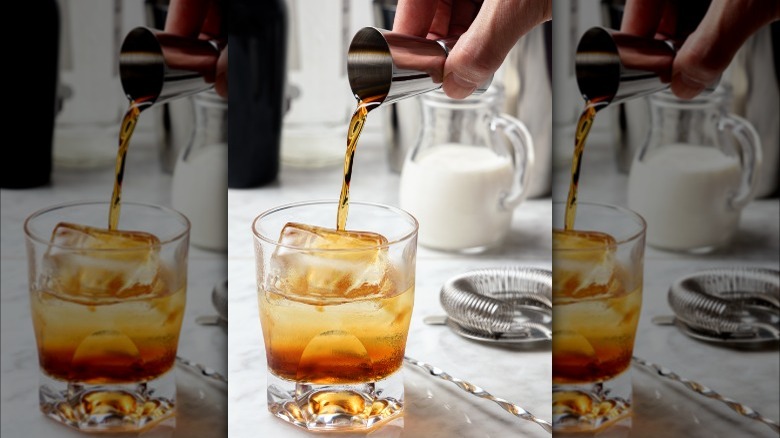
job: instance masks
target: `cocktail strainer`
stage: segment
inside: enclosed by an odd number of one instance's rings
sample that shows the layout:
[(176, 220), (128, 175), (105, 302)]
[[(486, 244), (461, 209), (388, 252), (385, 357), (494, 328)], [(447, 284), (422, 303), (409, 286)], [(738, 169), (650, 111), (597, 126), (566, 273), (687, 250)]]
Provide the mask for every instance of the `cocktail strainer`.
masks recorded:
[[(552, 341), (552, 273), (548, 270), (518, 267), (506, 267), (475, 270), (453, 277), (445, 283), (440, 292), (440, 301), (447, 315), (426, 317), (423, 322), (436, 325), (445, 324), (456, 333), (466, 338), (492, 343), (510, 343)], [(451, 382), (463, 390), (477, 397), (492, 401), (511, 414), (519, 418), (536, 423), (548, 433), (552, 433), (552, 424), (548, 421), (537, 417), (519, 405), (493, 395), (481, 387), (453, 376), (434, 366), (406, 356), (405, 363), (419, 368), (440, 379)]]
[(740, 267), (738, 268), (720, 268), (705, 270), (680, 278), (672, 284), (668, 293), (668, 301), (678, 321), (686, 333), (695, 337), (725, 340), (763, 341), (780, 339), (780, 271), (762, 268)]
[(519, 267), (507, 267), (475, 270), (457, 276), (445, 282), (440, 292), (440, 301), (448, 317), (437, 321), (446, 324), (458, 334), (468, 338), (492, 342), (524, 342), (545, 340), (550, 341), (552, 334), (551, 326), (552, 318), (552, 273), (548, 270)]

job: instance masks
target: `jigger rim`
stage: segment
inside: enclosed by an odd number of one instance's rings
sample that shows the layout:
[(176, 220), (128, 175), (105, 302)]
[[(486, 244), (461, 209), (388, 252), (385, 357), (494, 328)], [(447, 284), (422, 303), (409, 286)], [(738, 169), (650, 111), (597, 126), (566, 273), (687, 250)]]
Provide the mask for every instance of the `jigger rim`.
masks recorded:
[[(348, 79), (351, 91), (356, 98), (365, 101), (370, 100), (380, 104), (384, 102), (389, 95), (393, 77), (393, 62), (391, 48), (384, 35), (386, 30), (371, 26), (367, 26), (358, 30), (353, 37), (347, 52), (347, 63)], [(381, 79), (381, 85), (370, 88), (373, 92), (367, 93), (368, 89), (363, 90), (359, 89), (358, 79), (365, 75), (358, 74), (355, 65), (359, 61), (363, 70), (368, 69), (372, 74)], [(361, 46), (360, 52), (356, 48), (357, 44)], [(372, 49), (371, 52), (365, 49)], [(380, 95), (382, 99), (377, 99)]]
[(186, 37), (161, 30), (140, 26), (131, 30), (125, 38), (120, 49), (119, 62), (119, 70), (122, 86), (126, 96), (135, 103), (155, 104), (198, 93), (213, 88), (216, 74), (216, 67), (219, 55), (217, 41)]
[[(165, 66), (165, 62), (162, 45), (157, 38), (153, 29), (143, 26), (139, 26), (131, 30), (126, 36), (120, 48), (119, 63), (120, 80), (126, 96), (132, 100), (141, 97), (150, 97), (153, 102), (161, 95), (164, 84)], [(144, 96), (131, 95), (136, 93), (128, 92), (128, 88), (133, 88), (130, 82), (132, 75), (124, 74), (123, 69), (126, 73), (130, 67), (126, 60), (130, 58), (138, 59), (145, 58), (152, 62), (145, 63), (148, 68), (152, 69), (156, 80), (145, 81), (148, 92), (140, 93)], [(141, 52), (140, 47), (144, 47)]]
[[(615, 31), (601, 26), (595, 26), (587, 30), (580, 38), (575, 55), (575, 64), (576, 78), (579, 90), (585, 100), (597, 99), (601, 101), (611, 102), (617, 95), (620, 86), (621, 64), (618, 46), (612, 35)], [(601, 66), (604, 70), (597, 78), (589, 78), (587, 74), (583, 74), (583, 68), (591, 67), (595, 64)], [(598, 88), (606, 92), (593, 93), (594, 88)], [(599, 47), (599, 50), (592, 50), (591, 47)], [(590, 61), (585, 63), (583, 59)], [(585, 81), (591, 79), (590, 83)]]

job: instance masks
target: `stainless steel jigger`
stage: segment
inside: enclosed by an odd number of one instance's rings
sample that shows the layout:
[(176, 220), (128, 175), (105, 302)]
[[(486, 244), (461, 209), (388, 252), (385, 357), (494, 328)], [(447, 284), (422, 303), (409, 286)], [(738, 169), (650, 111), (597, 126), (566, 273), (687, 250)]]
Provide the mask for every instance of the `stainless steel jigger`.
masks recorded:
[(213, 87), (216, 74), (216, 67), (219, 51), (213, 42), (183, 37), (144, 27), (137, 27), (128, 33), (121, 47), (119, 58), (119, 69), (121, 82), (125, 93), (129, 99), (138, 102), (144, 102), (150, 105), (157, 104), (204, 91)]
[[(347, 56), (347, 70), (350, 86), (354, 95), (361, 100), (376, 105), (389, 104), (410, 97), (441, 88), (443, 80), (443, 67), (448, 54), (457, 42), (458, 37), (436, 40), (432, 40), (398, 33), (374, 27), (364, 27), (356, 33), (350, 45)], [(483, 94), (492, 82), (492, 77), (476, 88), (473, 94)]]
[(671, 42), (644, 38), (601, 27), (593, 27), (584, 33), (579, 42), (575, 57), (575, 67), (577, 83), (584, 99), (599, 102), (605, 105), (616, 103), (647, 95), (669, 88), (671, 82), (672, 66), (676, 52)]
[[(661, 40), (641, 37), (602, 27), (593, 27), (584, 33), (579, 42), (575, 57), (575, 69), (577, 82), (584, 99), (609, 104), (618, 103), (667, 89), (671, 86), (672, 67), (678, 44), (670, 40)], [(704, 89), (703, 93), (711, 93), (716, 89), (719, 81), (715, 81)]]

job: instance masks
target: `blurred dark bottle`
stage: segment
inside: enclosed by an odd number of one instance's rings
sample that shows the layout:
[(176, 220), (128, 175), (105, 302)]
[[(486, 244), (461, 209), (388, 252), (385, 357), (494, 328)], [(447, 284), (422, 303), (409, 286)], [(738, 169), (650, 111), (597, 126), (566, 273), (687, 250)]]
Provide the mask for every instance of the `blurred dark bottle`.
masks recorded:
[[(14, 148), (14, 153), (2, 160), (0, 187), (21, 189), (47, 185), (51, 179), (53, 134), (57, 102), (58, 69), (60, 22), (59, 8), (56, 0), (46, 0), (39, 2), (22, 2), (17, 4), (18, 8), (26, 9), (22, 16), (35, 17), (35, 25), (36, 41), (34, 49), (25, 44), (10, 44), (12, 53), (7, 57), (14, 62), (17, 67), (28, 73), (15, 75), (13, 86), (24, 91), (24, 99), (14, 101), (11, 122), (7, 126), (13, 129), (5, 134), (12, 138), (21, 138), (24, 142), (18, 147)], [(19, 132), (14, 132), (13, 128), (18, 128)]]
[(229, 4), (228, 55), (228, 118), (229, 122), (228, 137), (228, 188), (246, 188), (262, 186), (275, 181), (279, 172), (280, 152), (280, 140), (282, 124), (285, 83), (288, 18), (285, 0), (258, 1), (254, 0), (231, 0)]

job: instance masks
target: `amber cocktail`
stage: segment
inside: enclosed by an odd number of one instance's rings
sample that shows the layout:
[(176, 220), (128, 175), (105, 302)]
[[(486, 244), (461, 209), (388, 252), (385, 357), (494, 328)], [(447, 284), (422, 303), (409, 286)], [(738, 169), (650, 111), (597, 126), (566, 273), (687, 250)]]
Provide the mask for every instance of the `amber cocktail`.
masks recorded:
[(75, 429), (98, 432), (136, 431), (146, 428), (174, 415), (176, 390), (173, 370), (185, 305), (189, 222), (184, 216), (167, 208), (150, 205), (125, 203), (119, 230), (104, 229), (109, 203), (73, 203), (49, 208), (30, 215), (25, 224), (30, 278), (30, 299), (40, 367), (40, 408), (48, 416)]
[(337, 231), (332, 227), (337, 207), (336, 201), (300, 203), (277, 208), (259, 215), (253, 223), (257, 265), (258, 300), (268, 367), (268, 407), (273, 414), (293, 424), (312, 430), (362, 430), (369, 429), (400, 414), (403, 408), (403, 383), (401, 371), (413, 305), (417, 224), (413, 217), (396, 208), (375, 204), (351, 203), (349, 225), (347, 231)]
[[(579, 203), (575, 229), (564, 231), (561, 226), (553, 229), (553, 421), (555, 431), (593, 431), (627, 416), (631, 411), (631, 380), (629, 372), (642, 299), (644, 240), (645, 224), (643, 218), (626, 209), (607, 205)], [(563, 217), (563, 203), (554, 206), (554, 221)]]

